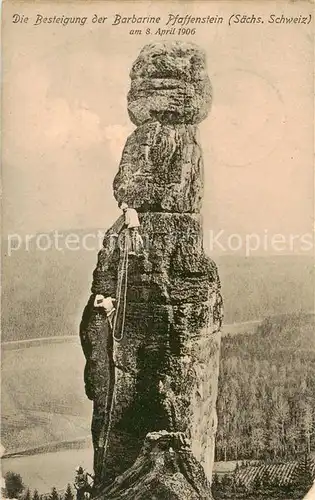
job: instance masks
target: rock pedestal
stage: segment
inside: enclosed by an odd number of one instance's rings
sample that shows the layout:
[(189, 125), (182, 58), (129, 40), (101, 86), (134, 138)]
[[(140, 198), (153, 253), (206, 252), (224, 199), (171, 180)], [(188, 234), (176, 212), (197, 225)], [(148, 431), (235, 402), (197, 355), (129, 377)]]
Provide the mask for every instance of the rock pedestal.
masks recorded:
[(163, 499), (174, 500), (212, 500), (210, 485), (201, 466), (196, 460), (192, 453), (184, 435), (180, 433), (168, 433), (164, 431), (151, 433), (147, 435), (140, 453), (135, 463), (99, 495), (99, 500), (116, 500), (120, 498), (127, 500), (159, 500)]
[[(123, 223), (120, 219), (106, 234), (93, 277), (92, 294), (83, 315), (80, 332), (82, 345), (86, 358), (85, 381), (87, 394), (94, 404), (92, 431), (94, 450), (95, 481), (97, 489), (109, 484), (132, 465), (138, 456), (147, 433), (154, 431), (182, 432), (190, 439), (193, 457), (203, 466), (206, 477), (211, 481), (216, 425), (216, 405), (222, 307), (219, 279), (216, 264), (204, 254), (201, 211), (203, 184), (203, 158), (196, 125), (207, 116), (211, 101), (211, 87), (206, 71), (204, 55), (196, 45), (179, 42), (146, 45), (131, 69), (131, 87), (128, 97), (128, 113), (137, 127), (127, 140), (114, 184), (114, 194), (117, 202), (124, 202), (138, 211), (143, 248), (137, 255), (126, 255), (124, 233), (117, 239), (116, 234)], [(94, 298), (98, 294), (117, 298), (116, 336), (120, 338), (119, 343), (114, 339), (104, 310), (94, 307)]]

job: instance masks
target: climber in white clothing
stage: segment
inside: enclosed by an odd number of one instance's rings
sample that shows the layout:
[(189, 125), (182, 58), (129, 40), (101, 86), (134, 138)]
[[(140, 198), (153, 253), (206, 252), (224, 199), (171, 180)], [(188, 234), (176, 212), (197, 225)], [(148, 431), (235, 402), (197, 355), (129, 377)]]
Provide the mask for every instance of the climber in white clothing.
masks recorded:
[(109, 324), (112, 328), (112, 316), (115, 311), (114, 301), (115, 303), (116, 301), (117, 300), (111, 297), (105, 297), (101, 294), (97, 294), (95, 297), (94, 303), (94, 307), (102, 308), (105, 310)]
[(118, 207), (123, 211), (125, 218), (125, 227), (128, 231), (129, 235), (129, 250), (128, 255), (136, 255), (141, 247), (143, 247), (143, 241), (139, 233), (140, 224), (137, 211), (135, 209), (128, 207), (127, 203), (121, 202)]

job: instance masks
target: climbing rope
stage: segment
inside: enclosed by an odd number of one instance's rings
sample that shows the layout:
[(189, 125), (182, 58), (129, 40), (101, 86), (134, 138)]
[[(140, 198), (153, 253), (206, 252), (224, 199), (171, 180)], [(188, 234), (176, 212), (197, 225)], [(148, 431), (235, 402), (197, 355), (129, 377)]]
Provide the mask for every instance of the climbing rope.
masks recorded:
[[(125, 236), (123, 253), (120, 268), (118, 274), (117, 291), (116, 298), (117, 296), (116, 308), (116, 312), (113, 324), (112, 330), (112, 334), (115, 341), (118, 342), (122, 341), (124, 337), (125, 318), (126, 310), (127, 293), (128, 277), (128, 244), (127, 239)], [(124, 283), (123, 297), (122, 312), (120, 328), (120, 335), (116, 335), (117, 325), (121, 304), (122, 293), (123, 283)]]
[[(126, 306), (128, 275), (128, 242), (126, 236), (124, 240), (124, 245), (120, 268), (118, 272), (116, 312), (112, 327), (112, 334), (113, 338), (116, 342), (120, 342), (124, 336), (124, 331)], [(101, 459), (99, 460), (102, 464), (106, 458), (109, 441), (109, 436), (112, 424), (112, 416), (114, 408), (115, 394), (116, 385), (114, 375), (112, 390), (109, 388), (105, 403), (105, 411), (107, 414), (107, 426), (102, 428), (99, 440), (99, 443), (103, 443)], [(122, 289), (123, 283), (124, 281), (123, 303), (123, 307), (121, 320), (120, 335), (116, 335), (117, 324), (121, 303)]]
[[(122, 258), (120, 262), (120, 268), (118, 272), (117, 293), (116, 311), (112, 325), (109, 316), (108, 321), (111, 328), (113, 338), (116, 342), (120, 342), (123, 338), (124, 334), (125, 314), (126, 308), (127, 283), (128, 269), (128, 245), (125, 237)], [(112, 415), (114, 407), (115, 393), (115, 375), (111, 374), (114, 378), (112, 381), (112, 390), (109, 386), (105, 401), (105, 414), (107, 414), (107, 426), (103, 426), (99, 438), (99, 444), (102, 450), (101, 454), (98, 458), (98, 467), (101, 466), (106, 458), (109, 441), (109, 436), (112, 423)], [(125, 286), (124, 293), (121, 327), (119, 336), (116, 335), (117, 323), (121, 304), (121, 300), (123, 281)]]

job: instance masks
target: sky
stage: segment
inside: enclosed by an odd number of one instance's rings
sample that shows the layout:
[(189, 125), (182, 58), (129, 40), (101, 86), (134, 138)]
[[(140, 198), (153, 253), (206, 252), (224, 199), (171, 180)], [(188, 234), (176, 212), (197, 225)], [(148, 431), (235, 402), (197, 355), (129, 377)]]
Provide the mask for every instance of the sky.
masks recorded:
[[(313, 24), (276, 25), (267, 23), (270, 14), (307, 15), (313, 10), (310, 3), (267, 2), (251, 4), (236, 2), (155, 2), (36, 3), (18, 2), (5, 3), (3, 11), (3, 75), (2, 124), (3, 232), (23, 234), (59, 230), (109, 227), (119, 213), (112, 192), (112, 182), (118, 167), (125, 139), (135, 129), (128, 117), (126, 103), (131, 65), (145, 43), (160, 40), (160, 36), (130, 35), (131, 25), (94, 24), (90, 21), (94, 14), (111, 17), (118, 12), (124, 15), (160, 15), (166, 20), (168, 12), (197, 15), (223, 15), (224, 24), (198, 25), (196, 35), (181, 38), (198, 44), (206, 51), (208, 71), (213, 88), (213, 105), (208, 117), (200, 126), (205, 166), (205, 194), (203, 211), (205, 227), (244, 234), (249, 232), (302, 233), (311, 231), (313, 224)], [(37, 13), (44, 15), (88, 16), (89, 22), (85, 25), (32, 25)], [(232, 13), (263, 15), (265, 24), (228, 25), (226, 21)], [(13, 24), (12, 17), (16, 13), (30, 17), (30, 22)]]

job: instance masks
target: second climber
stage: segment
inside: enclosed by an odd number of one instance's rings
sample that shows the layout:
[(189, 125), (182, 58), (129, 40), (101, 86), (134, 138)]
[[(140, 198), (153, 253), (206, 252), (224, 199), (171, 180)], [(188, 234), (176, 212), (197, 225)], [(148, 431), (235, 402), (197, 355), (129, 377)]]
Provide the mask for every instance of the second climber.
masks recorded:
[(126, 202), (119, 202), (119, 208), (123, 211), (125, 219), (124, 222), (124, 228), (126, 231), (127, 236), (126, 241), (128, 245), (128, 255), (137, 255), (143, 248), (143, 241), (139, 231), (140, 224), (138, 215), (137, 211), (133, 208), (129, 207)]

